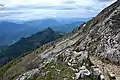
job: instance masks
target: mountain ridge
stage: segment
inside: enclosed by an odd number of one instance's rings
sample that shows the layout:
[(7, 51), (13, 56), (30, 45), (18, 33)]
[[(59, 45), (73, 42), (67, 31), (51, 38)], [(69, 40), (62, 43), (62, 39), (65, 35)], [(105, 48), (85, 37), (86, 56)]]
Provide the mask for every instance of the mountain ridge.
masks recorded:
[(44, 44), (57, 39), (61, 37), (61, 36), (63, 36), (58, 33), (54, 31), (53, 30), (52, 28), (48, 28), (42, 31), (38, 32), (37, 33), (25, 38), (22, 38), (17, 42), (16, 43), (9, 46), (4, 50), (0, 53), (4, 55), (3, 56), (0, 60), (0, 65), (5, 64), (10, 60), (14, 59), (16, 57), (24, 55), (25, 52), (32, 51), (36, 49), (37, 48), (38, 48)]

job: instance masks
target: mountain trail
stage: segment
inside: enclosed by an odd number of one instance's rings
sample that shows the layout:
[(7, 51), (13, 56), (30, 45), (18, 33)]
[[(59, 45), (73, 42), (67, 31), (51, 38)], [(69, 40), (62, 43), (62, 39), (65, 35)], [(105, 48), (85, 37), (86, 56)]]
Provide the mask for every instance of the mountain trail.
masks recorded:
[[(101, 60), (96, 57), (92, 56), (90, 56), (90, 58), (91, 62), (97, 66), (103, 71), (105, 75), (109, 73), (115, 73), (116, 79), (116, 80), (120, 80), (120, 66), (115, 65), (111, 63), (105, 63), (101, 61)], [(108, 78), (107, 80), (109, 80)], [(106, 77), (107, 77), (107, 76), (106, 75)]]

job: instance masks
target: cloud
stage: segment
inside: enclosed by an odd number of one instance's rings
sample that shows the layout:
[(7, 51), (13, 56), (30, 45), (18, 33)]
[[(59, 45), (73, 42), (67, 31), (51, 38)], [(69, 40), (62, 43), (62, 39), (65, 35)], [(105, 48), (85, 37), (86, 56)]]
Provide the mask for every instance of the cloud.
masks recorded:
[(50, 5), (48, 6), (53, 5), (58, 5), (64, 1), (62, 0), (0, 0), (1, 5), (2, 4), (6, 4), (6, 6), (13, 7), (13, 6), (26, 5), (43, 5), (45, 6)]
[(100, 2), (107, 2), (114, 1), (116, 0), (97, 0)]
[[(92, 17), (96, 15), (104, 8), (110, 4), (114, 2), (115, 1), (108, 0), (104, 1), (106, 0), (0, 0), (0, 1), (2, 4), (6, 4), (6, 6), (3, 11), (2, 9), (0, 12), (0, 19), (3, 20), (7, 19), (8, 21), (8, 19), (17, 20), (25, 20), (34, 19), (49, 18), (58, 17), (58, 18), (62, 17), (71, 18), (71, 17), (84, 18)], [(98, 3), (101, 2), (103, 3)]]
[(76, 1), (70, 0), (68, 1), (64, 1), (63, 4), (72, 4), (76, 3)]
[(9, 7), (4, 8), (4, 12), (6, 10), (13, 10), (11, 11), (18, 10), (23, 10), (36, 9), (41, 9), (48, 10), (46, 9), (57, 10), (73, 10), (78, 8), (79, 7), (71, 6), (65, 6), (67, 5), (59, 6), (43, 6), (37, 5), (39, 6), (32, 5), (34, 6), (21, 6), (13, 7), (9, 8)]

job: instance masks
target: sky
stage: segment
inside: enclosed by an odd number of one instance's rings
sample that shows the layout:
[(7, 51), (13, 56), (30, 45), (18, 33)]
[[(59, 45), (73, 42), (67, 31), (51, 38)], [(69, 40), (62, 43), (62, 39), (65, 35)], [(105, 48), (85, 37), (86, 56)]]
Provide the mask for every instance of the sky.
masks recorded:
[(88, 18), (96, 16), (100, 11), (109, 5), (116, 1), (117, 0), (0, 0), (0, 4), (5, 4), (5, 7), (0, 7), (0, 20), (32, 20), (48, 18)]

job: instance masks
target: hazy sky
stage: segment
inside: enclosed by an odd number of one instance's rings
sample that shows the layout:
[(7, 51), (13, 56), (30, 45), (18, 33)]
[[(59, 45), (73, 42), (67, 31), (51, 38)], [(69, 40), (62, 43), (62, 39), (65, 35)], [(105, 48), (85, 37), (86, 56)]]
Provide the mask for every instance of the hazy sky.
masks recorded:
[(0, 19), (5, 20), (26, 20), (33, 19), (50, 18), (56, 17), (59, 18), (70, 18), (74, 17), (79, 18), (87, 18), (92, 17), (98, 14), (102, 9), (111, 4), (116, 1), (114, 0), (0, 0), (0, 4), (5, 4), (5, 8), (0, 8)]

